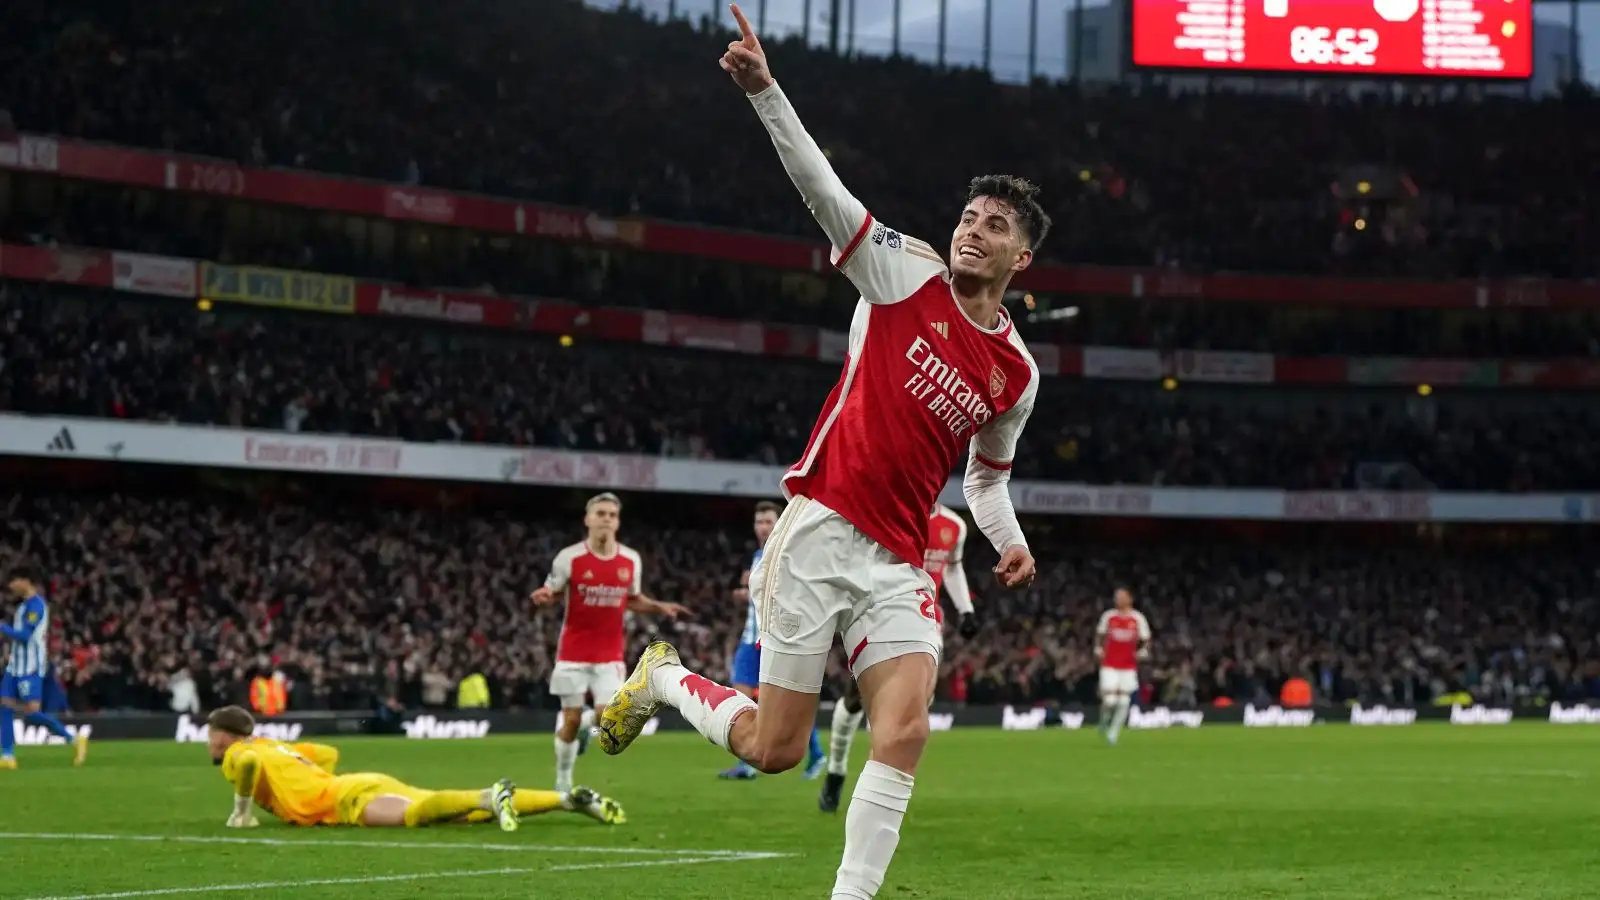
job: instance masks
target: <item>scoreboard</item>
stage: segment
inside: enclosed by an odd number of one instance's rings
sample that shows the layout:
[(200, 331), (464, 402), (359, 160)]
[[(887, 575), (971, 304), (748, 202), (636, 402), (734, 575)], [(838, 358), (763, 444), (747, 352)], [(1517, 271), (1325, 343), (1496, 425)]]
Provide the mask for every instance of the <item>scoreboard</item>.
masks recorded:
[(1264, 72), (1382, 77), (1402, 76), (1518, 79), (1532, 76), (1532, 0), (1132, 0), (1132, 60), (1135, 66), (1227, 72)]

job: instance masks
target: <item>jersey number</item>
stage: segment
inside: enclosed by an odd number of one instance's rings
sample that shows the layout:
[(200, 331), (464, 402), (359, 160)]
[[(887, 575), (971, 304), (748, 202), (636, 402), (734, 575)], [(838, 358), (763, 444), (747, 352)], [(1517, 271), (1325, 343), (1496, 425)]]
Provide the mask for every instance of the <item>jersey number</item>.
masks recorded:
[(942, 612), (935, 597), (925, 591), (917, 591), (918, 595), (923, 598), (919, 611), (922, 616), (942, 625)]

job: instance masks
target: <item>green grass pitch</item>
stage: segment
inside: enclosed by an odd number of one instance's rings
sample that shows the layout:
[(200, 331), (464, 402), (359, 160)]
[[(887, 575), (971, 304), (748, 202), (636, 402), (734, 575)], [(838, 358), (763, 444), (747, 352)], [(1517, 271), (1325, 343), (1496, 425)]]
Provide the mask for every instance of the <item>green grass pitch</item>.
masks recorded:
[[(967, 730), (933, 735), (899, 849), (880, 897), (967, 900), (1274, 898), (1600, 898), (1600, 730), (1533, 725), (1477, 729), (1428, 724), (1407, 728), (1264, 730), (1229, 727), (1130, 733), (1116, 749), (1101, 745), (1093, 732)], [(502, 835), (494, 826), (448, 826), (424, 830), (294, 829), (269, 820), (252, 832), (225, 829), (231, 794), (199, 745), (97, 743), (86, 768), (72, 769), (67, 747), (20, 748), (20, 770), (0, 773), (0, 899), (206, 896), (230, 893), (269, 897), (621, 898), (699, 900), (826, 897), (842, 841), (842, 820), (815, 810), (816, 785), (795, 773), (729, 784), (713, 778), (726, 759), (694, 735), (650, 736), (617, 760), (594, 751), (579, 760), (578, 779), (622, 800), (631, 822), (615, 829), (562, 813), (526, 820), (518, 834)], [(383, 770), (424, 787), (477, 787), (505, 775), (530, 788), (548, 784), (552, 755), (548, 736), (461, 741), (341, 740), (344, 770)]]

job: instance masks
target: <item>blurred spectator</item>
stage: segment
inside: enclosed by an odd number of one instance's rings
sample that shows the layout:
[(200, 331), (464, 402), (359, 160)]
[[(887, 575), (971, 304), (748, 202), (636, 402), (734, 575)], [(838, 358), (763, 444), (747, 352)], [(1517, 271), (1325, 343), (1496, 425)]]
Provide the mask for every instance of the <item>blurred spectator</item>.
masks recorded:
[[(281, 2), (146, 0), (135, 17), (111, 3), (7, 4), (0, 8), (0, 95), (21, 128), (296, 167), (572, 204), (610, 214), (639, 213), (758, 230), (816, 235), (750, 110), (715, 67), (729, 27), (652, 22), (637, 12), (602, 13), (571, 2), (461, 6), (404, 0)], [(1040, 83), (1021, 90), (969, 69), (943, 71), (908, 59), (835, 57), (796, 38), (768, 42), (775, 69), (805, 120), (854, 191), (885, 219), (915, 234), (943, 234), (966, 180), (985, 170), (1011, 170), (1043, 183), (1059, 228), (1045, 255), (1066, 260), (1266, 271), (1346, 271), (1434, 276), (1515, 273), (1581, 276), (1595, 273), (1593, 200), (1600, 141), (1594, 98), (1580, 89), (1550, 100), (1373, 94), (1171, 93), (1161, 84), (1095, 89)], [(1328, 189), (1348, 166), (1378, 166), (1404, 177), (1417, 195), (1403, 201), (1346, 203)], [(976, 110), (1004, 110), (1007, 139), (996, 142), (982, 129), (949, 128)], [(1349, 224), (1358, 216), (1374, 222), (1359, 233)]]
[[(167, 302), (127, 300), (120, 295), (12, 285), (0, 303), (0, 410), (394, 437), (407, 440), (482, 443), (787, 464), (799, 457), (818, 410), (839, 375), (836, 366), (796, 360), (626, 345), (589, 344), (571, 349), (525, 335), (439, 329), (432, 324), (276, 314), (250, 309), (203, 315)], [(1532, 401), (1518, 393), (1476, 402), (1464, 397), (1415, 411), (1394, 391), (1386, 399), (1343, 393), (1177, 391), (1048, 378), (1017, 459), (1017, 476), (1103, 484), (1309, 489), (1584, 490), (1600, 487), (1600, 464), (1587, 439), (1600, 431), (1600, 419), (1585, 399)]]
[[(303, 505), (274, 505), (259, 497), (173, 499), (76, 492), (19, 494), (0, 526), (0, 569), (26, 557), (50, 572), (55, 651), (79, 709), (177, 709), (187, 668), (202, 709), (233, 701), (256, 671), (288, 676), (292, 710), (374, 708), (395, 727), (404, 711), (449, 705), (434, 689), (445, 672), (481, 671), (494, 708), (542, 708), (559, 613), (533, 609), (525, 595), (575, 528), (572, 521), (384, 509), (319, 492)], [(1093, 703), (1096, 678), (1091, 632), (1115, 585), (1128, 585), (1154, 628), (1153, 656), (1144, 672), (1148, 702), (1183, 707), (1221, 702), (1274, 703), (1288, 679), (1305, 679), (1316, 703), (1421, 704), (1462, 691), (1494, 704), (1600, 699), (1600, 564), (1582, 545), (1450, 550), (1418, 546), (1372, 549), (1164, 539), (1136, 544), (1081, 541), (1038, 521), (1029, 525), (1043, 574), (1030, 590), (1009, 594), (975, 578), (982, 632), (970, 642), (948, 633), (940, 696), (964, 703)], [(651, 594), (692, 607), (694, 620), (664, 627), (695, 667), (722, 678), (744, 613), (730, 595), (749, 548), (720, 529), (665, 525), (686, 509), (681, 502), (653, 511), (633, 505), (621, 537), (642, 552)], [(656, 622), (629, 618), (631, 652), (641, 650)], [(976, 536), (969, 563), (978, 572), (992, 554)]]

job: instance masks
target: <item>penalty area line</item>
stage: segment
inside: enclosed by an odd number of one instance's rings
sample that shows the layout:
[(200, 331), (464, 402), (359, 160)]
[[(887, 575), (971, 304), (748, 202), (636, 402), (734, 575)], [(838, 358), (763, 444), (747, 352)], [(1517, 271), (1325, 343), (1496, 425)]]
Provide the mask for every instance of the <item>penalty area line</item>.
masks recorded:
[(245, 890), (261, 890), (318, 886), (346, 886), (461, 878), (532, 874), (543, 870), (531, 868), (498, 868), (494, 869), (464, 870), (397, 875), (216, 884), (185, 887), (34, 897), (26, 900), (121, 900), (125, 898), (135, 898), (230, 892)]
[(313, 838), (301, 839), (257, 837), (73, 833), (28, 833), (0, 832), (0, 840), (89, 841), (153, 843), (180, 843), (292, 847), (362, 847), (380, 849), (427, 850), (468, 850), (500, 852), (642, 855), (647, 856), (746, 859), (783, 857), (791, 854), (733, 850), (687, 849), (678, 850), (634, 847), (546, 845), (541, 844), (374, 840)]
[(667, 859), (641, 860), (626, 862), (573, 864), (552, 866), (545, 871), (556, 872), (608, 869), (687, 865), (716, 862), (741, 862), (783, 858), (794, 854), (762, 852), (751, 852), (746, 854), (690, 857), (679, 857)]

